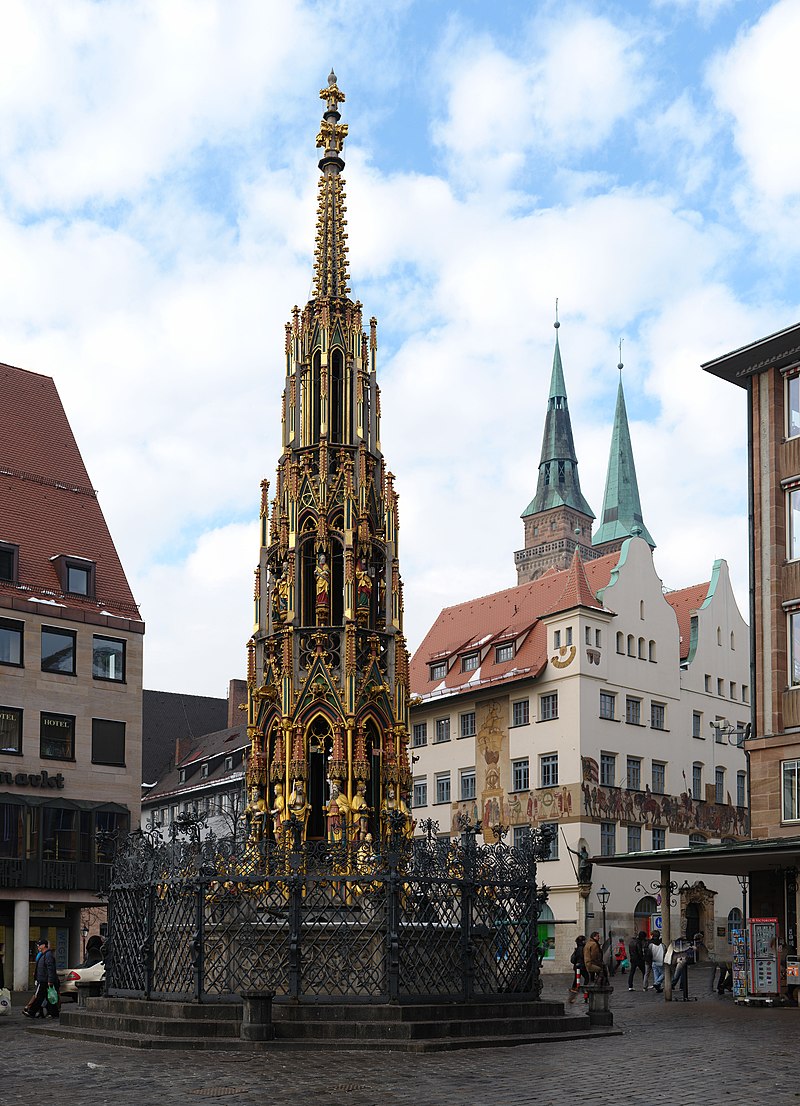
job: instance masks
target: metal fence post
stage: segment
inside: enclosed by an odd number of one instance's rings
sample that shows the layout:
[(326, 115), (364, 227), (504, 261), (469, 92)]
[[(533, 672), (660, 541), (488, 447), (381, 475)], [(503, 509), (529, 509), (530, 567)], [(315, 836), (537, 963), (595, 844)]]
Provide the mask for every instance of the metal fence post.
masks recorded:
[(463, 999), (468, 1000), (474, 996), (475, 975), (474, 950), (472, 927), (473, 923), (473, 903), (475, 891), (475, 832), (470, 832), (470, 828), (466, 828), (461, 836), (463, 856), (463, 873), (461, 881), (460, 902), (460, 937), (461, 951)]
[(292, 838), (288, 864), (290, 875), (288, 881), (289, 903), (289, 913), (288, 984), (290, 997), (300, 998), (302, 990), (302, 921), (303, 879), (299, 873), (302, 863), (300, 832), (300, 825), (293, 814), (288, 828)]
[(194, 885), (195, 899), (195, 930), (192, 943), (192, 957), (194, 972), (194, 993), (195, 1001), (201, 1003), (204, 990), (204, 969), (205, 965), (204, 948), (204, 930), (205, 884), (199, 879)]
[(153, 989), (154, 961), (154, 930), (156, 887), (151, 883), (146, 890), (145, 915), (145, 931), (144, 940), (141, 947), (141, 955), (144, 966), (144, 998), (149, 999)]
[(387, 928), (387, 973), (388, 995), (390, 1001), (398, 1000), (400, 992), (400, 937), (399, 928), (400, 906), (400, 887), (401, 883), (398, 870), (398, 853), (396, 847), (391, 847), (388, 854), (389, 870), (386, 878), (387, 906), (386, 918)]

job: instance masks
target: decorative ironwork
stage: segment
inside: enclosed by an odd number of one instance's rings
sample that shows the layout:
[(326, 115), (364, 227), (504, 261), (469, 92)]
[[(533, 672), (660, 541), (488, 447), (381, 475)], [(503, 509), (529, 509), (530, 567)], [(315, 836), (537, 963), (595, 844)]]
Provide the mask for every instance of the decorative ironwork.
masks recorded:
[(109, 994), (209, 1002), (231, 1000), (247, 989), (267, 989), (293, 999), (334, 997), (342, 1001), (440, 998), (461, 999), (503, 993), (538, 997), (540, 991), (537, 922), (548, 891), (536, 883), (537, 861), (549, 853), (549, 840), (535, 830), (515, 845), (479, 843), (480, 826), (463, 819), (459, 838), (439, 837), (437, 822), (426, 822), (423, 836), (409, 840), (403, 815), (391, 812), (385, 841), (302, 841), (299, 820), (289, 820), (283, 842), (199, 836), (199, 820), (186, 820), (164, 838), (158, 829), (132, 834), (118, 845), (109, 897), (110, 940), (107, 963), (107, 986)]

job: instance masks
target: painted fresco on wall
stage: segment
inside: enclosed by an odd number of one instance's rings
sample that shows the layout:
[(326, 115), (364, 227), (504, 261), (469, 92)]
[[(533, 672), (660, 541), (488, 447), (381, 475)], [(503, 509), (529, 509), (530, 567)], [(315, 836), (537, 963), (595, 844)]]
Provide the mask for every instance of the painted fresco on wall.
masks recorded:
[(508, 730), (504, 721), (508, 714), (508, 699), (488, 701), (477, 713), (477, 725), (476, 792), (480, 795), (479, 818), (482, 823), (484, 840), (488, 843), (493, 843), (498, 839), (492, 827), (508, 824), (505, 802), (505, 794), (500, 781), (510, 770), (508, 755)]

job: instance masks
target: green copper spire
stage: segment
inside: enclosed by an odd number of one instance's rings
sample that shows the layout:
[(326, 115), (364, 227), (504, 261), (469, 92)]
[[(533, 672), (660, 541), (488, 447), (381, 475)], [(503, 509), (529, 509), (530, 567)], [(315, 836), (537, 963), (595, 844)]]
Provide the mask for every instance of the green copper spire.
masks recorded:
[(633, 536), (640, 536), (654, 549), (655, 544), (643, 521), (634, 461), (627, 417), (621, 372), (623, 367), (621, 359), (619, 365), (620, 375), (604, 499), (600, 526), (593, 538), (593, 545), (597, 546), (613, 540), (618, 540)]
[(544, 430), (536, 495), (520, 517), (525, 517), (557, 507), (564, 506), (570, 507), (592, 519), (595, 517), (581, 492), (562, 365), (558, 336), (560, 323), (555, 319), (556, 338), (547, 411)]

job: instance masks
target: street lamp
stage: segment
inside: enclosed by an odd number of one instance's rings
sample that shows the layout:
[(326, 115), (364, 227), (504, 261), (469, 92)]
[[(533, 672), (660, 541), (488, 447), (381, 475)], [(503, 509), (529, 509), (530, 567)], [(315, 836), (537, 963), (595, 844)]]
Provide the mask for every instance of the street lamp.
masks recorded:
[(606, 910), (607, 904), (610, 898), (610, 892), (603, 884), (597, 892), (597, 896), (601, 906), (602, 912), (603, 941), (605, 946), (605, 943), (607, 938), (606, 929)]
[(89, 928), (85, 923), (81, 930), (82, 939), (83, 955), (82, 959), (85, 960), (86, 958), (86, 943), (89, 933)]

